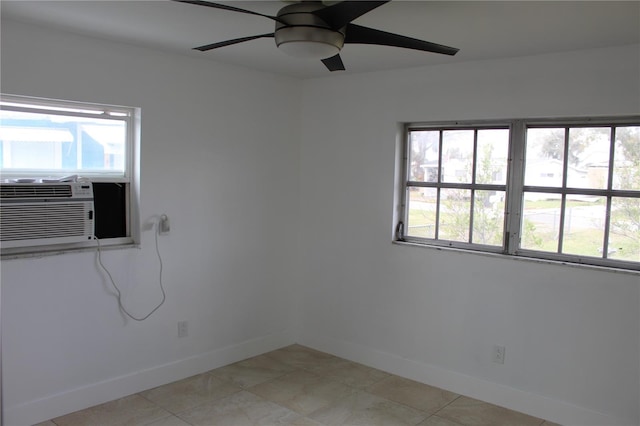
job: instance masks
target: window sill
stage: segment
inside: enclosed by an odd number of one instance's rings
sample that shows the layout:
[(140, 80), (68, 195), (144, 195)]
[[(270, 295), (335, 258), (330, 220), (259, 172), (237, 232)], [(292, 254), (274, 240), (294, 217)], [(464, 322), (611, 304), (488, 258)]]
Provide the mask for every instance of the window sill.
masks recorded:
[[(8, 260), (28, 258), (39, 258), (66, 254), (77, 253), (92, 251), (96, 251), (98, 247), (96, 242), (88, 243), (35, 247), (27, 247), (8, 249), (3, 249), (0, 257), (2, 261)], [(101, 245), (100, 249), (103, 251), (111, 250), (134, 249), (140, 249), (140, 244), (135, 242), (130, 238), (114, 238), (110, 239), (101, 240)]]
[(393, 240), (392, 243), (399, 246), (409, 246), (433, 250), (437, 250), (465, 254), (478, 255), (488, 257), (513, 260), (543, 264), (558, 265), (574, 268), (586, 269), (612, 273), (618, 273), (637, 276), (640, 276), (640, 270), (617, 268), (606, 266), (593, 265), (546, 259), (516, 255), (509, 255), (501, 253), (494, 253), (482, 251), (442, 246), (425, 244), (405, 241)]

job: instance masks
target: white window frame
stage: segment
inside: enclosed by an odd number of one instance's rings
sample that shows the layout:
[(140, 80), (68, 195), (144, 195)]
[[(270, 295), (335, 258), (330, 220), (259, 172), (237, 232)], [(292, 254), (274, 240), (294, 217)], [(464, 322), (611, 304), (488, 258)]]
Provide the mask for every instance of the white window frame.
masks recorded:
[[(538, 127), (593, 127), (640, 126), (640, 116), (619, 117), (531, 119), (516, 119), (471, 121), (403, 123), (401, 127), (401, 146), (398, 152), (401, 156), (398, 164), (401, 175), (398, 181), (396, 202), (399, 204), (394, 225), (394, 242), (440, 248), (446, 247), (472, 251), (508, 255), (516, 257), (557, 261), (569, 264), (600, 266), (632, 271), (640, 271), (640, 262), (611, 259), (604, 253), (602, 258), (562, 253), (557, 253), (520, 248), (523, 202), (524, 192), (545, 192), (561, 195), (561, 215), (565, 214), (565, 202), (567, 194), (580, 194), (607, 197), (607, 218), (609, 217), (612, 197), (617, 196), (640, 198), (640, 190), (615, 189), (611, 188), (614, 156), (610, 154), (608, 184), (607, 189), (578, 189), (565, 187), (555, 188), (524, 185), (526, 142), (527, 129)], [(411, 181), (410, 131), (417, 130), (486, 129), (488, 128), (509, 128), (509, 150), (506, 185), (501, 188), (497, 185), (475, 184), (456, 184), (440, 182), (431, 182)], [(404, 235), (405, 227), (408, 223), (409, 211), (408, 195), (410, 187), (453, 188), (488, 190), (505, 190), (504, 235), (502, 246), (489, 246), (473, 243)], [(603, 252), (607, 251), (607, 245), (610, 239), (609, 232), (609, 221), (607, 221)], [(566, 183), (567, 169), (567, 161), (564, 161), (563, 182)], [(470, 206), (470, 223), (473, 216), (473, 204)], [(611, 140), (610, 148), (613, 154), (615, 141)], [(438, 156), (442, 156), (441, 148)], [(558, 240), (562, 241), (562, 233)]]
[[(5, 171), (0, 168), (2, 181), (7, 181), (11, 179), (61, 177), (68, 175), (75, 174), (92, 182), (118, 183), (126, 185), (126, 236), (122, 237), (101, 239), (101, 246), (110, 247), (124, 246), (123, 247), (137, 246), (140, 242), (139, 197), (139, 171), (140, 121), (141, 113), (140, 108), (124, 106), (41, 98), (7, 94), (0, 94), (0, 109), (11, 111), (40, 113), (54, 115), (59, 115), (94, 118), (105, 118), (126, 122), (126, 130), (124, 172), (80, 170), (17, 170)], [(92, 248), (96, 246), (96, 242), (85, 242), (72, 244), (2, 249), (2, 257), (7, 256), (65, 252), (74, 250)]]

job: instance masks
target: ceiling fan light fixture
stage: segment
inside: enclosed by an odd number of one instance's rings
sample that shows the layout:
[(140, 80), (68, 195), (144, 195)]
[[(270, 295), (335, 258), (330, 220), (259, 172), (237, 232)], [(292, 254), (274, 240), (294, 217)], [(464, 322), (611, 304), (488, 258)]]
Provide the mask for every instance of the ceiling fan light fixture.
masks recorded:
[(323, 28), (312, 27), (296, 26), (294, 27), (286, 27), (278, 29), (275, 34), (275, 38), (276, 44), (280, 50), (291, 56), (304, 58), (323, 59), (331, 57), (339, 53), (344, 44), (344, 33)]
[(345, 28), (335, 29), (314, 13), (326, 7), (319, 1), (304, 1), (286, 6), (279, 11), (274, 36), (275, 42), (278, 48), (290, 56), (314, 59), (324, 59), (334, 56), (339, 53), (344, 44), (345, 36)]
[[(305, 58), (320, 59), (329, 71), (345, 70), (345, 66), (339, 54), (345, 42), (352, 44), (367, 44), (396, 47), (455, 56), (459, 49), (353, 24), (352, 21), (391, 0), (370, 1), (352, 0), (283, 0), (287, 1), (301, 1), (281, 8), (275, 17), (225, 4), (215, 3), (211, 1), (189, 0), (172, 0), (174, 1), (264, 17), (275, 21), (275, 31), (271, 33), (261, 34), (213, 43), (193, 48), (203, 52), (261, 38), (274, 38), (277, 47), (290, 56)], [(348, 30), (349, 38), (345, 37)]]

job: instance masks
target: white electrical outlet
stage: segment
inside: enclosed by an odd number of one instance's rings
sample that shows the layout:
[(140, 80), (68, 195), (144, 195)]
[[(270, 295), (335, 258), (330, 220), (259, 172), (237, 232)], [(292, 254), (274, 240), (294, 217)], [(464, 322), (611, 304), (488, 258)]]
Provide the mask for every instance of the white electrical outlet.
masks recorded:
[(492, 358), (493, 362), (501, 364), (504, 364), (505, 356), (505, 346), (495, 345), (494, 344)]
[(188, 336), (188, 321), (179, 321), (178, 324), (178, 337), (184, 337)]
[(160, 216), (159, 227), (159, 234), (165, 235), (169, 233), (170, 231), (170, 222), (168, 217), (165, 213)]

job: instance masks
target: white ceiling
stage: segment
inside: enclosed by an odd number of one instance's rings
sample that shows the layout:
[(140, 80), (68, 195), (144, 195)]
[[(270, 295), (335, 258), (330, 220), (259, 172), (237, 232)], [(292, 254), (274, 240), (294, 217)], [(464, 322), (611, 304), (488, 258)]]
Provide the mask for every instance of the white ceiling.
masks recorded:
[[(341, 55), (347, 70), (340, 73), (354, 73), (464, 61), (513, 57), (590, 48), (640, 43), (640, 1), (575, 1), (571, 2), (555, 1), (526, 2), (522, 1), (406, 1), (394, 0), (357, 19), (357, 24), (459, 48), (460, 52), (453, 57), (392, 47), (350, 44), (343, 48)], [(21, 1), (1, 0), (0, 5), (2, 18), (45, 25), (77, 33), (170, 51), (287, 75), (304, 78), (330, 75), (321, 62), (289, 57), (277, 49), (272, 39), (259, 39), (206, 52), (192, 51), (193, 47), (234, 38), (273, 32), (275, 22), (263, 17), (168, 1), (89, 0), (81, 1)], [(280, 8), (288, 4), (283, 1), (235, 1), (223, 3), (274, 16)]]

